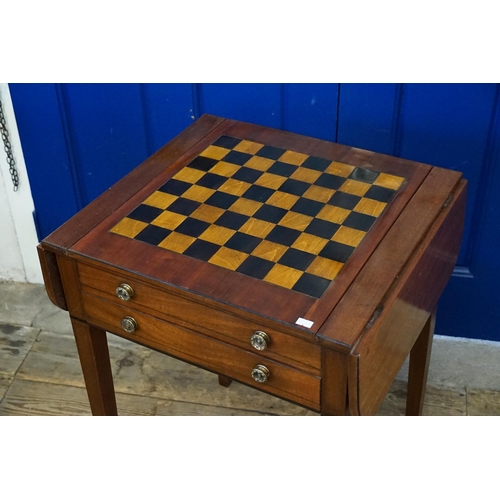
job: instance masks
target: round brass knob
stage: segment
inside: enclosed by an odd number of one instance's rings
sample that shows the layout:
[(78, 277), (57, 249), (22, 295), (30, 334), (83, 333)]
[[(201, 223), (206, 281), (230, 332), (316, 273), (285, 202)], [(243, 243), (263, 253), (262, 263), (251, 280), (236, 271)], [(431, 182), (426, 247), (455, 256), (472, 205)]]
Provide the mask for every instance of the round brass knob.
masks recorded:
[(133, 296), (134, 295), (134, 291), (131, 286), (125, 283), (123, 283), (117, 287), (115, 291), (117, 296), (122, 300), (126, 301), (130, 300)]
[(256, 381), (260, 383), (266, 383), (270, 375), (270, 371), (269, 370), (266, 366), (258, 364), (252, 371), (251, 374), (252, 378)]
[(270, 338), (265, 332), (261, 331), (258, 331), (254, 332), (250, 339), (250, 342), (252, 346), (256, 349), (260, 351), (265, 350), (270, 342)]
[(137, 321), (132, 317), (128, 316), (127, 316), (121, 320), (121, 325), (124, 331), (128, 333), (133, 333), (138, 327)]

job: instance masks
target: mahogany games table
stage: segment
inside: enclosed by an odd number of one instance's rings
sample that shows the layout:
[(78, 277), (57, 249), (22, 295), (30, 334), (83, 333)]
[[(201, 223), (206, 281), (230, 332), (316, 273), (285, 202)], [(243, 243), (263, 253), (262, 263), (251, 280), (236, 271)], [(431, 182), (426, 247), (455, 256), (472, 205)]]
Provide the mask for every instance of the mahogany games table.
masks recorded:
[(220, 383), (227, 386), (233, 379), (325, 415), (374, 415), (404, 362), (410, 353), (407, 415), (421, 415), (438, 299), (451, 275), (459, 250), (465, 210), (466, 182), (458, 172), (250, 124), (205, 115), (45, 239), (38, 247), (47, 292), (52, 302), (70, 314), (93, 415), (117, 415), (117, 411), (106, 336), (106, 331), (219, 374)]

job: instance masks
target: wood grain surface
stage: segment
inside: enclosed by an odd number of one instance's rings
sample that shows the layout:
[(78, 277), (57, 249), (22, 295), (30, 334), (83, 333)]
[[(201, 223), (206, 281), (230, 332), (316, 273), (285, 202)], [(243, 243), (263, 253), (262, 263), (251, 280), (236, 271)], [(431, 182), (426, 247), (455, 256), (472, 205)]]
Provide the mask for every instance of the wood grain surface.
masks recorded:
[(322, 368), (321, 391), (321, 414), (327, 416), (344, 416), (348, 414), (348, 355), (327, 348), (323, 348), (322, 353)]
[(64, 310), (68, 310), (62, 284), (60, 272), (57, 263), (56, 255), (51, 251), (45, 250), (41, 244), (37, 246), (37, 250), (47, 295), (53, 304)]
[(77, 319), (72, 318), (72, 324), (79, 356), (86, 387), (93, 415), (98, 416), (110, 416), (117, 415), (117, 408), (107, 340), (105, 331), (93, 326), (91, 326)]
[(348, 161), (354, 166), (362, 165), (378, 172), (405, 177), (405, 182), (358, 247), (342, 270), (322, 296), (318, 299), (195, 259), (109, 232), (143, 201), (210, 145), (222, 131), (221, 127), (202, 138), (182, 156), (182, 161), (175, 162), (125, 202), (70, 249), (75, 258), (89, 258), (135, 272), (178, 288), (193, 291), (213, 300), (294, 326), (300, 317), (312, 321), (311, 332), (317, 332), (331, 311), (362, 267), (430, 171), (430, 166), (363, 151), (263, 127), (226, 121), (224, 127), (224, 134), (291, 149), (300, 153), (314, 154), (331, 161)]
[(434, 310), (430, 315), (420, 334), (411, 349), (408, 380), (407, 395), (406, 415), (411, 416), (418, 416), (422, 415), (430, 358), (436, 318), (436, 311)]
[[(385, 237), (340, 301), (319, 332), (321, 338), (335, 340), (347, 346), (353, 347), (382, 303), (384, 298), (422, 240), (426, 235), (440, 213), (451, 192), (458, 184), (461, 177), (460, 173), (434, 168), (410, 202), (390, 229)], [(462, 231), (458, 226), (458, 240)]]
[[(177, 137), (42, 242), (39, 253), (49, 296), (56, 305), (67, 307), (72, 317), (73, 327), (93, 415), (116, 415), (112, 373), (105, 331), (219, 374), (219, 383), (228, 388), (232, 379), (326, 415), (374, 415), (408, 353), (413, 349), (408, 408), (410, 414), (421, 414), (432, 332), (432, 328), (424, 328), (452, 272), (459, 249), (464, 218), (466, 183), (460, 173), (268, 128), (206, 115)], [(317, 298), (291, 289), (296, 279), (276, 265), (276, 276), (259, 279), (236, 272), (235, 261), (213, 264), (136, 239), (136, 228), (126, 226), (120, 235), (109, 232), (128, 215), (223, 134), (287, 150), (285, 159), (299, 164), (308, 154), (336, 164), (341, 169), (365, 168), (380, 174), (382, 186), (394, 182), (401, 187), (384, 210), (371, 200), (365, 201), (364, 209), (378, 217), (364, 237), (347, 227), (339, 237), (342, 243), (357, 247), (339, 273), (325, 266), (321, 271), (334, 280)], [(266, 351), (256, 351), (248, 341), (255, 330), (265, 330), (272, 339)], [(125, 281), (136, 290), (133, 299), (126, 304), (115, 296), (115, 288)], [(272, 374), (264, 385), (253, 380), (250, 373), (257, 364), (264, 364)], [(124, 333), (120, 323), (125, 316), (134, 316), (139, 326), (134, 333)], [(345, 188), (362, 197), (366, 189), (359, 181), (348, 180)], [(207, 191), (195, 185), (190, 188), (194, 196), (203, 201)], [(254, 222), (249, 229), (256, 234), (270, 229)], [(278, 180), (268, 174), (266, 187), (270, 190)], [(313, 172), (293, 172), (302, 181)], [(296, 321), (310, 320), (310, 327), (296, 325)], [(295, 217), (294, 224), (303, 225), (306, 219)], [(235, 196), (241, 186), (231, 185)], [(240, 147), (256, 148), (249, 141)], [(314, 197), (326, 196), (316, 189)], [(209, 155), (220, 155), (215, 148)], [(216, 234), (218, 242), (224, 235)]]
[[(359, 411), (361, 415), (375, 413), (408, 354), (422, 331), (452, 273), (460, 245), (465, 209), (466, 181), (461, 181), (454, 194), (453, 198), (439, 214), (432, 227), (418, 247), (407, 266), (402, 271), (390, 292), (380, 304), (381, 312), (370, 326), (364, 332), (352, 353), (359, 356)], [(426, 356), (420, 356), (420, 363), (426, 364)], [(418, 364), (414, 369), (419, 370)]]
[[(174, 325), (137, 311), (131, 313), (130, 309), (112, 303), (90, 294), (84, 294), (85, 307), (90, 322), (105, 330), (120, 335), (133, 341), (229, 377), (263, 391), (271, 393), (315, 410), (319, 410), (320, 379), (297, 369), (290, 365), (281, 364), (260, 354), (242, 350), (222, 342)], [(262, 384), (253, 380), (250, 373), (257, 364), (264, 364), (271, 372), (268, 382)], [(134, 333), (126, 333), (121, 327), (121, 320), (127, 316), (131, 316), (137, 321), (138, 327)]]
[[(83, 291), (99, 296), (131, 310), (154, 315), (167, 321), (230, 343), (242, 348), (257, 351), (250, 345), (250, 338), (255, 331), (264, 330), (271, 340), (265, 351), (267, 357), (283, 362), (294, 363), (300, 368), (318, 375), (320, 367), (320, 348), (313, 335), (309, 334), (307, 340), (280, 331), (266, 323), (248, 320), (215, 307), (211, 307), (166, 291), (134, 279), (118, 275), (114, 272), (105, 271), (91, 266), (79, 264), (79, 275)], [(114, 292), (117, 287), (124, 282), (130, 285), (134, 291), (134, 295), (129, 301), (125, 302), (118, 298)], [(90, 314), (87, 319), (92, 320)]]

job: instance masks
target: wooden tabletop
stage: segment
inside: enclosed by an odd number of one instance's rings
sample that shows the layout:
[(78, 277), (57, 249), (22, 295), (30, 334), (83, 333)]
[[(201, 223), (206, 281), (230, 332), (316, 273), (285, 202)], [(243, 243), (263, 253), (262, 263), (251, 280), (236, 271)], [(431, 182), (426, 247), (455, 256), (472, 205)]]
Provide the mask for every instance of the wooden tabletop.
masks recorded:
[[(343, 311), (346, 293), (360, 278), (365, 280), (356, 298), (359, 307), (359, 294), (365, 295), (379, 285), (383, 290), (389, 278), (408, 258), (410, 247), (416, 244), (434, 220), (446, 198), (460, 179), (460, 175), (422, 164), (263, 127), (205, 115), (172, 142), (168, 144), (78, 215), (69, 227), (62, 227), (46, 239), (47, 245), (66, 246), (66, 251), (80, 258), (108, 264), (158, 282), (181, 293), (189, 293), (260, 316), (350, 345), (356, 340), (356, 329), (334, 335), (323, 329), (338, 304)], [(383, 243), (397, 221), (398, 234), (389, 237), (390, 253), (375, 251)], [(379, 254), (378, 265), (368, 261)], [(369, 262), (370, 273), (360, 273)]]
[[(128, 311), (111, 292), (127, 279), (139, 290), (134, 310), (144, 327), (144, 344), (169, 353), (186, 352), (195, 338), (206, 347), (224, 341), (228, 360), (240, 356), (249, 363), (257, 355), (240, 344), (238, 329), (250, 332), (267, 328), (284, 352), (269, 351), (266, 362), (272, 363), (275, 374), (273, 391), (292, 390), (293, 400), (330, 414), (344, 414), (347, 399), (350, 414), (374, 414), (408, 354), (412, 350), (410, 414), (420, 413), (437, 302), (453, 270), (459, 250), (465, 210), (466, 181), (454, 171), (251, 124), (205, 115), (41, 242), (39, 253), (49, 296), (55, 304), (70, 311), (88, 361), (85, 365), (90, 377), (100, 377), (91, 359), (104, 352), (104, 328), (121, 333), (116, 321)], [(253, 384), (248, 375), (218, 366), (219, 354), (199, 364)], [(295, 348), (290, 369), (274, 357), (284, 356)], [(293, 379), (304, 382), (306, 390), (293, 386)], [(163, 335), (166, 320), (174, 336)], [(188, 322), (197, 333), (182, 333)], [(164, 317), (167, 307), (174, 307), (176, 312)], [(171, 346), (185, 335), (186, 344)], [(97, 409), (107, 398), (95, 398)], [(229, 328), (228, 332), (217, 332), (217, 325)], [(110, 363), (101, 354), (102, 367)]]

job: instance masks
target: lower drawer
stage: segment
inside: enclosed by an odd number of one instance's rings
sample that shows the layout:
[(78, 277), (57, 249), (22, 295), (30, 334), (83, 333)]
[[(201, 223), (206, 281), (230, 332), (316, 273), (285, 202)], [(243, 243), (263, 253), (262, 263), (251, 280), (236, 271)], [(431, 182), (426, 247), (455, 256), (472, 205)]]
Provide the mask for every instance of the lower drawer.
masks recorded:
[[(243, 350), (225, 343), (134, 310), (125, 306), (121, 306), (91, 294), (83, 293), (83, 300), (88, 322), (104, 329), (183, 360), (224, 375), (280, 397), (290, 400), (315, 410), (320, 410), (320, 378), (305, 373), (292, 367), (269, 359), (261, 355)], [(256, 382), (252, 377), (252, 370), (258, 365), (264, 365), (270, 373), (265, 383)], [(122, 329), (121, 322), (124, 317), (132, 317), (137, 325), (134, 333), (128, 333)]]

